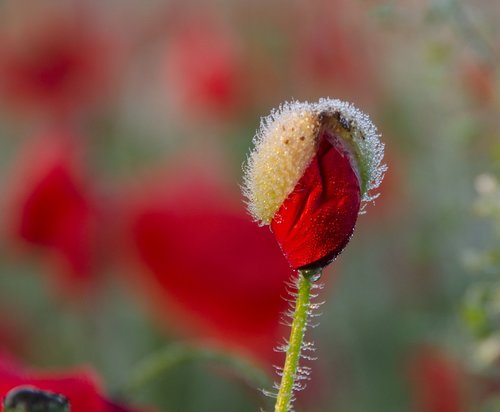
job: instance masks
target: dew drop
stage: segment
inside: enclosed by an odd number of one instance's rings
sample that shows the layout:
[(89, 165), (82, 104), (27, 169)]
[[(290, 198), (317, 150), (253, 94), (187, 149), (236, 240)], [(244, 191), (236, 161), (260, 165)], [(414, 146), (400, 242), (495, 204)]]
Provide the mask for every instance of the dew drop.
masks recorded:
[(320, 280), (322, 275), (322, 267), (315, 267), (317, 268), (304, 269), (300, 270), (300, 272), (304, 277), (312, 282), (316, 282)]

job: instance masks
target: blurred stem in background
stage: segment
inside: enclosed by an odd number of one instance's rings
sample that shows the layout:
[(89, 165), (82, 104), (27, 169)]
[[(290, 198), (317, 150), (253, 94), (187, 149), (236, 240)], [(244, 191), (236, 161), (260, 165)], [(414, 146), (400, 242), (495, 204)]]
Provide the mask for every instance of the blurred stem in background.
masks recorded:
[(160, 351), (147, 356), (129, 375), (127, 381), (115, 392), (118, 398), (126, 398), (131, 396), (135, 392), (146, 386), (154, 380), (185, 363), (192, 362), (208, 362), (228, 367), (247, 382), (251, 387), (260, 388), (269, 385), (270, 381), (268, 375), (255, 364), (241, 357), (227, 353), (226, 351), (209, 348), (204, 348), (181, 344), (173, 344)]
[(491, 62), (497, 61), (500, 57), (493, 41), (488, 36), (484, 28), (471, 14), (466, 5), (460, 0), (453, 0), (437, 1), (435, 0), (430, 3), (431, 6), (429, 10), (430, 17), (434, 19), (440, 19), (447, 20), (456, 26), (456, 31), (480, 53)]

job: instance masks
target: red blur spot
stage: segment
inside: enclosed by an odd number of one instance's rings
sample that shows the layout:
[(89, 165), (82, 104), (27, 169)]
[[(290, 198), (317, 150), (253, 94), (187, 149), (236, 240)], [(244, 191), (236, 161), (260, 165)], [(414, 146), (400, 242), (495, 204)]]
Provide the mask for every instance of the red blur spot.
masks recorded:
[[(229, 192), (222, 184), (210, 182), (202, 171), (198, 174), (187, 168), (175, 171), (161, 183), (135, 195), (128, 217), (133, 253), (143, 268), (139, 281), (147, 287), (147, 301), (155, 301), (154, 309), (158, 318), (175, 323), (183, 330), (202, 338), (206, 338), (224, 346), (250, 353), (261, 359), (274, 358), (273, 348), (282, 337), (280, 315), (287, 307), (284, 282), (291, 277), (291, 272), (268, 228), (260, 228), (248, 217), (240, 197)], [(177, 182), (172, 181), (175, 175)]]
[(13, 170), (10, 220), (8, 224), (16, 241), (39, 248), (42, 253), (56, 263), (57, 285), (68, 297), (78, 295), (89, 286), (95, 273), (101, 215), (95, 197), (84, 176), (85, 170), (80, 161), (79, 147), (73, 140), (75, 136), (62, 132), (52, 132), (32, 141), (22, 151)]
[(208, 14), (187, 13), (187, 15), (181, 13), (182, 24), (174, 25), (166, 44), (165, 57), (165, 77), (168, 96), (173, 105), (173, 109), (181, 112), (189, 118), (193, 112), (203, 116), (229, 117), (241, 110), (243, 104), (245, 79), (242, 56), (236, 41), (234, 33), (220, 21)]
[(410, 376), (412, 380), (412, 386), (413, 396), (417, 412), (466, 412), (465, 394), (464, 377), (457, 365), (452, 362), (445, 354), (435, 349), (428, 348), (421, 351), (414, 356), (411, 363)]
[(69, 370), (55, 371), (42, 371), (26, 369), (19, 365), (11, 359), (0, 353), (0, 399), (3, 399), (6, 394), (13, 389), (24, 386), (30, 386), (40, 390), (48, 391), (65, 396), (70, 402), (72, 412), (139, 412), (139, 409), (130, 409), (116, 404), (108, 399), (103, 393), (99, 379), (92, 371), (86, 368), (81, 368)]
[(102, 34), (92, 22), (92, 17), (69, 13), (55, 13), (41, 16), (39, 20), (23, 19), (19, 22), (13, 23), (11, 27), (7, 25), (0, 32), (0, 96), (7, 107), (26, 112), (36, 112), (49, 113), (59, 116), (66, 116), (84, 107), (96, 104), (101, 100), (110, 80), (110, 69), (113, 53), (110, 39)]

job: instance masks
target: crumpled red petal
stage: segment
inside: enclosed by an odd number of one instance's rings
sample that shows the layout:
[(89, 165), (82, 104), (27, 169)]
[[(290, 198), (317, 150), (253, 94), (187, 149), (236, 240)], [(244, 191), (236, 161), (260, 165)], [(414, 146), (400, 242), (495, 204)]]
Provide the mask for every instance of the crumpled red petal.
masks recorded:
[(319, 147), (316, 154), (292, 192), (283, 203), (271, 222), (271, 228), (282, 250), (293, 269), (305, 269), (323, 267), (332, 261), (343, 249), (347, 244), (353, 232), (359, 211), (361, 202), (360, 183), (352, 162), (351, 156), (338, 138), (325, 130), (320, 137)]

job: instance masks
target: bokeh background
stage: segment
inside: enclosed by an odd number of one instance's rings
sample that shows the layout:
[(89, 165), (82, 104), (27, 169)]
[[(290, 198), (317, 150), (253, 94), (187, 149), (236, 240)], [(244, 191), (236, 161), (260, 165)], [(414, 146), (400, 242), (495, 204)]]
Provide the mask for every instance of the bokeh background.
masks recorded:
[(39, 373), (88, 365), (99, 375), (108, 398), (169, 412), (270, 410), (272, 402), (257, 390), (244, 371), (195, 355), (139, 385), (130, 384), (142, 360), (175, 344), (206, 350), (248, 361), (276, 380), (272, 365), (282, 363), (282, 354), (272, 350), (289, 331), (279, 323), (280, 312), (286, 309), (284, 282), (292, 276), (270, 232), (251, 223), (240, 193), (242, 166), (261, 117), (287, 99), (314, 100), (327, 96), (351, 101), (370, 115), (384, 137), (388, 170), (378, 198), (359, 219), (350, 247), (324, 272), (320, 325), (309, 332), (317, 349), (309, 388), (298, 394), (297, 411), (441, 412), (498, 411), (500, 391), (500, 101), (499, 95), (500, 3), (482, 0), (393, 0), (191, 1), (45, 1), (5, 0), (0, 3), (0, 219), (0, 353)]

